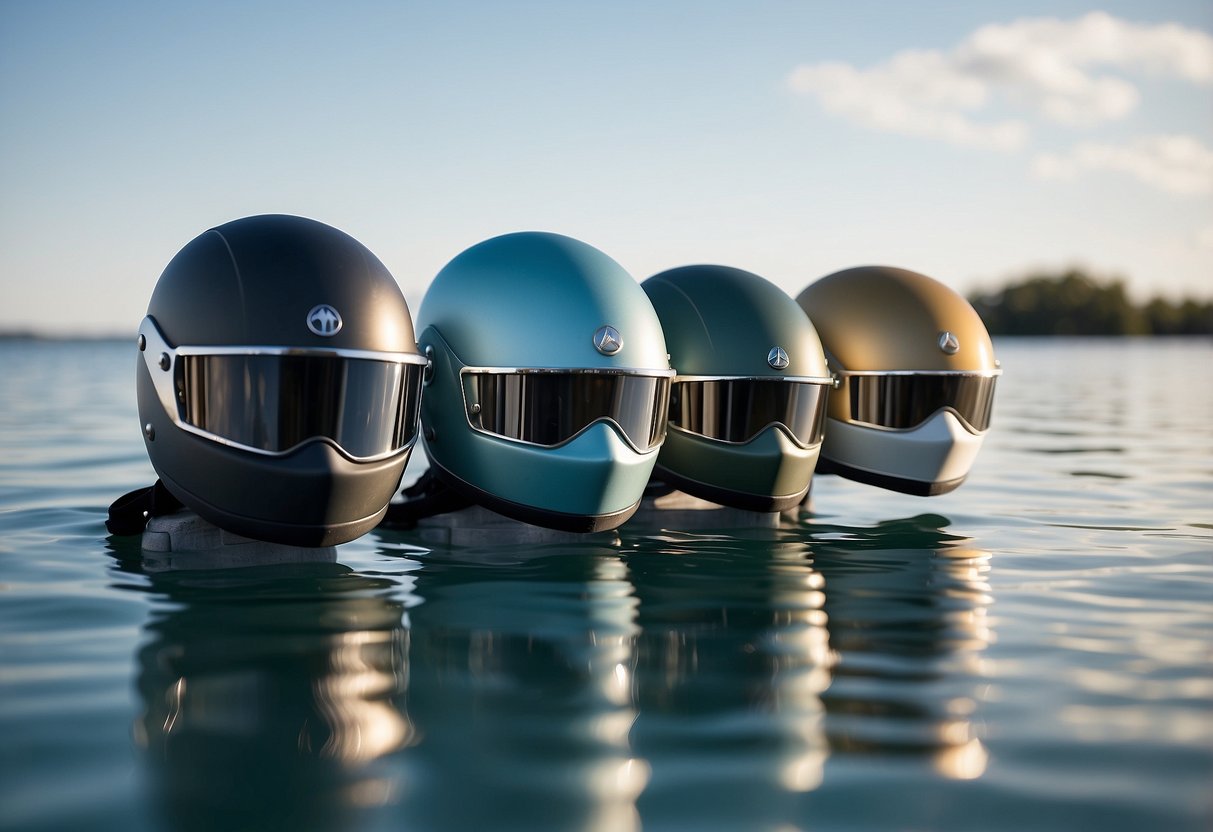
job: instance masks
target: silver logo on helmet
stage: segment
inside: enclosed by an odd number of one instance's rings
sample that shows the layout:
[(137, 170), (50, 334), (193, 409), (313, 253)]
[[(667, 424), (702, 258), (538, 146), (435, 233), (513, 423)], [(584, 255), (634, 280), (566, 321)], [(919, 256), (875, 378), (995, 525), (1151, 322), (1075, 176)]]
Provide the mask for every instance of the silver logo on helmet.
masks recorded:
[(773, 346), (770, 350), (767, 356), (767, 362), (770, 367), (777, 370), (782, 370), (787, 368), (790, 362), (789, 358), (785, 350), (778, 346)]
[(602, 354), (610, 356), (619, 352), (623, 345), (623, 340), (618, 330), (609, 325), (603, 325), (594, 332), (593, 339), (594, 347)]
[(326, 337), (334, 335), (342, 328), (343, 321), (337, 310), (328, 304), (319, 304), (311, 309), (308, 314), (306, 320), (309, 330), (317, 335)]
[(960, 344), (956, 335), (949, 331), (945, 331), (940, 333), (938, 341), (938, 345), (942, 352), (949, 355), (954, 355), (960, 350)]

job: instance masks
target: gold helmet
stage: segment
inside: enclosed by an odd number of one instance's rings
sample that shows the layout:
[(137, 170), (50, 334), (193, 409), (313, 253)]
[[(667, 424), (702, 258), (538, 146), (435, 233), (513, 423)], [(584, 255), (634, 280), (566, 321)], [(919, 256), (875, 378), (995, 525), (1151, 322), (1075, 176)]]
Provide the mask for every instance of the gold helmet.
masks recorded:
[(818, 471), (906, 493), (927, 496), (951, 492), (965, 480), (989, 427), (996, 379), (1001, 373), (987, 329), (972, 306), (959, 294), (930, 277), (900, 268), (868, 266), (841, 271), (820, 279), (803, 290), (796, 299), (818, 330), (831, 371), (838, 376), (839, 388), (829, 399), (825, 435)]

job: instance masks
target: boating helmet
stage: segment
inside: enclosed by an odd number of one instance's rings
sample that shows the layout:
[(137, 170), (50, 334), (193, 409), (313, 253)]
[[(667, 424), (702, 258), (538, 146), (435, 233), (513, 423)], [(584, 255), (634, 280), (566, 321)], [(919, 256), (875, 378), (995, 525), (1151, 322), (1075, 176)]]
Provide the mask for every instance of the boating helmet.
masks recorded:
[(660, 323), (644, 291), (620, 265), (600, 251), (580, 241), (552, 233), (520, 232), (492, 238), (463, 251), (442, 269), (429, 287), (418, 311), (419, 342), (431, 361), (421, 414), (427, 455), (437, 477), (479, 504), (511, 518), (549, 528), (581, 532), (611, 529), (628, 520), (639, 504), (664, 437), (671, 371)]
[(182, 503), (216, 526), (252, 538), (293, 545), (328, 546), (352, 540), (375, 526), (397, 488), (415, 439), (424, 360), (417, 347), (408, 307), (392, 274), (366, 247), (336, 228), (296, 216), (264, 215), (235, 220), (209, 230), (192, 240), (172, 259), (158, 280), (138, 334), (137, 390), (139, 414), (149, 458), (166, 489)]
[(820, 279), (803, 290), (796, 299), (819, 332), (831, 370), (840, 383), (827, 408), (828, 418), (818, 471), (836, 473), (853, 480), (923, 497), (955, 490), (967, 477), (990, 425), (996, 379), (1002, 373), (988, 333), (978, 313), (961, 295), (930, 277), (900, 268), (869, 266), (844, 270)]
[(660, 452), (655, 477), (694, 496), (728, 506), (756, 511), (781, 511), (798, 505), (808, 492), (821, 446), (827, 394), (833, 384), (815, 328), (790, 295), (755, 273), (718, 265), (693, 265), (665, 271), (641, 283), (661, 321), (676, 376), (672, 384), (668, 434)]

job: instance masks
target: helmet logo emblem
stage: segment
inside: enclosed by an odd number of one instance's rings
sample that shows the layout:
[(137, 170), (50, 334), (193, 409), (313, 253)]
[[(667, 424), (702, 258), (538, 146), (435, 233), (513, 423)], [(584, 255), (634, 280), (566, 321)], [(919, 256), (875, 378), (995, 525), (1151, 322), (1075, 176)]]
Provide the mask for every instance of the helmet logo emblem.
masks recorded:
[(328, 304), (319, 304), (310, 310), (306, 319), (307, 325), (310, 331), (317, 335), (326, 337), (334, 335), (342, 328), (343, 321), (337, 310)]
[(593, 335), (593, 344), (597, 351), (604, 355), (614, 355), (622, 349), (623, 340), (618, 330), (609, 325), (603, 325), (596, 330)]
[(956, 335), (949, 331), (945, 331), (940, 333), (938, 341), (938, 345), (941, 351), (948, 355), (954, 355), (960, 350), (960, 344)]
[(789, 357), (785, 350), (778, 346), (773, 346), (770, 350), (767, 356), (767, 362), (770, 367), (777, 370), (782, 370), (787, 368), (790, 362)]

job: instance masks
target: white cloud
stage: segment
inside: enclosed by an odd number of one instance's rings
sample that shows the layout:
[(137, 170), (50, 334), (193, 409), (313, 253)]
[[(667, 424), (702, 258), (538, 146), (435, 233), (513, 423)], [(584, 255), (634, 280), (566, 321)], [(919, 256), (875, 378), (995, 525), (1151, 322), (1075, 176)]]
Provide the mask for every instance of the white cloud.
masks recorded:
[(1033, 174), (1042, 179), (1071, 180), (1086, 172), (1113, 171), (1131, 176), (1143, 183), (1171, 193), (1183, 195), (1204, 195), (1213, 193), (1213, 151), (1194, 137), (1183, 135), (1144, 137), (1124, 146), (1085, 142), (1077, 145), (1066, 154), (1039, 154), (1033, 162)]
[(1087, 126), (1124, 117), (1139, 105), (1140, 92), (1124, 75), (1098, 74), (1102, 70), (1177, 78), (1200, 84), (1213, 84), (1213, 35), (1171, 23), (1152, 25), (1124, 21), (1098, 11), (1070, 21), (1042, 17), (980, 27), (950, 51), (907, 50), (865, 70), (842, 63), (822, 63), (797, 66), (787, 78), (792, 91), (816, 97), (826, 111), (873, 129), (943, 140), (954, 144), (1002, 150), (1020, 149), (1027, 141), (1030, 127), (1022, 120), (993, 120), (980, 118), (998, 98), (1062, 125)]
[(1049, 18), (1019, 20), (1009, 24), (991, 24), (978, 29), (951, 54), (960, 70), (982, 77), (999, 86), (1011, 99), (1036, 109), (1049, 119), (1068, 124), (1089, 124), (1123, 117), (1135, 108), (1140, 98), (1135, 86), (1118, 76), (1091, 74), (1094, 69), (1103, 67), (1204, 83), (1213, 82), (1213, 36), (1174, 24), (1145, 25), (1128, 22), (1101, 12), (1093, 12), (1070, 22)]
[(1022, 146), (1027, 136), (1027, 126), (1017, 120), (981, 124), (965, 115), (984, 106), (989, 98), (989, 85), (979, 78), (961, 73), (939, 52), (901, 52), (884, 65), (864, 71), (842, 63), (828, 63), (798, 67), (789, 78), (790, 87), (797, 92), (816, 95), (827, 111), (867, 127), (901, 134), (940, 139), (959, 145), (1012, 151)]

